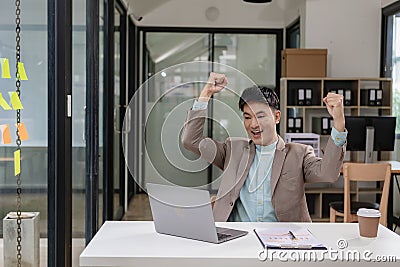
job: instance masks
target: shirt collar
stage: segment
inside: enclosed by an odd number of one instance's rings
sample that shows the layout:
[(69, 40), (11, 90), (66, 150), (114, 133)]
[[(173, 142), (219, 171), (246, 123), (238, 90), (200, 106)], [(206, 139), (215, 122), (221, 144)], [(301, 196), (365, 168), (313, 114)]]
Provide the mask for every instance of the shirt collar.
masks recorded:
[(272, 152), (276, 149), (276, 146), (278, 142), (278, 140), (275, 141), (275, 142), (267, 146), (256, 145), (256, 148), (257, 152), (261, 153), (265, 153)]

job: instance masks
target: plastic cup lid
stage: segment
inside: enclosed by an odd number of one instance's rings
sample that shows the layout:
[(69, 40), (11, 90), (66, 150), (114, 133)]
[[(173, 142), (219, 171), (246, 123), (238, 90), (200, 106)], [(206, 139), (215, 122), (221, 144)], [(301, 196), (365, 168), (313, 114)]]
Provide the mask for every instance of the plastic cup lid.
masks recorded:
[(368, 217), (381, 217), (381, 214), (379, 210), (374, 209), (360, 208), (357, 212), (357, 216)]

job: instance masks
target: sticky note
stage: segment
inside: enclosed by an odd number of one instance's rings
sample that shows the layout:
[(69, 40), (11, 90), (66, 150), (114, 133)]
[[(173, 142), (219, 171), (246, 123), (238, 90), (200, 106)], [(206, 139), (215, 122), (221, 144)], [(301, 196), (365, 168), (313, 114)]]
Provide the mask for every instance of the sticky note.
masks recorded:
[(14, 166), (15, 176), (19, 174), (20, 174), (20, 149), (19, 149), (14, 152)]
[(2, 137), (1, 144), (11, 144), (11, 138), (9, 126), (10, 125), (6, 124), (4, 125), (0, 125), (0, 129)]
[(28, 140), (29, 138), (29, 136), (25, 126), (23, 122), (16, 124), (16, 127), (18, 130), (20, 138), (20, 140)]
[(10, 72), (9, 61), (7, 58), (0, 58), (1, 67), (2, 71), (2, 76), (0, 77), (5, 78), (11, 78)]
[(18, 92), (9, 92), (10, 97), (12, 106), (14, 110), (21, 109), (19, 110), (23, 109), (23, 107), (19, 97), (17, 93)]
[(1, 93), (0, 94), (0, 106), (5, 110), (11, 110), (11, 108), (4, 98), (3, 97)]
[(18, 73), (20, 77), (20, 80), (28, 80), (28, 78), (26, 74), (25, 68), (24, 67), (24, 63), (20, 62), (18, 62)]

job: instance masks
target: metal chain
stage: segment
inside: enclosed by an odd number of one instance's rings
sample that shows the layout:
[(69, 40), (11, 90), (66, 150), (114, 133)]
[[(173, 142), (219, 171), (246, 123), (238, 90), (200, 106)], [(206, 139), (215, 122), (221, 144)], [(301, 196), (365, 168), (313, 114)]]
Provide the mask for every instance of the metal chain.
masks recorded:
[[(22, 233), (21, 225), (22, 221), (21, 214), (21, 175), (20, 173), (16, 176), (17, 190), (17, 267), (21, 267), (22, 261), (22, 256), (21, 252), (22, 248), (21, 244), (22, 238)], [(15, 0), (16, 10), (15, 14), (16, 16), (15, 24), (16, 22), (16, 92), (20, 99), (20, 87), (21, 85), (19, 72), (18, 67), (20, 60), (20, 15), (21, 11), (20, 6), (20, 0)], [(21, 151), (21, 141), (19, 132), (20, 120), (20, 109), (17, 109), (17, 131), (16, 129), (17, 141), (16, 139), (17, 150)]]

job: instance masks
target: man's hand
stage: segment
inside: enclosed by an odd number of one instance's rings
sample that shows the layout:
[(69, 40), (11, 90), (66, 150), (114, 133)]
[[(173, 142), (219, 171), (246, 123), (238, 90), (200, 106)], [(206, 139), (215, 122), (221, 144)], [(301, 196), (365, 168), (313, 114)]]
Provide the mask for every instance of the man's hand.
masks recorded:
[(330, 93), (329, 92), (325, 98), (323, 98), (323, 101), (326, 105), (328, 111), (331, 116), (333, 117), (335, 130), (336, 129), (340, 132), (344, 132), (345, 128), (345, 120), (344, 113), (343, 100), (343, 96), (338, 94)]
[(208, 80), (199, 97), (199, 101), (202, 101), (207, 102), (212, 95), (219, 92), (227, 85), (228, 81), (225, 75), (217, 73), (211, 72)]

